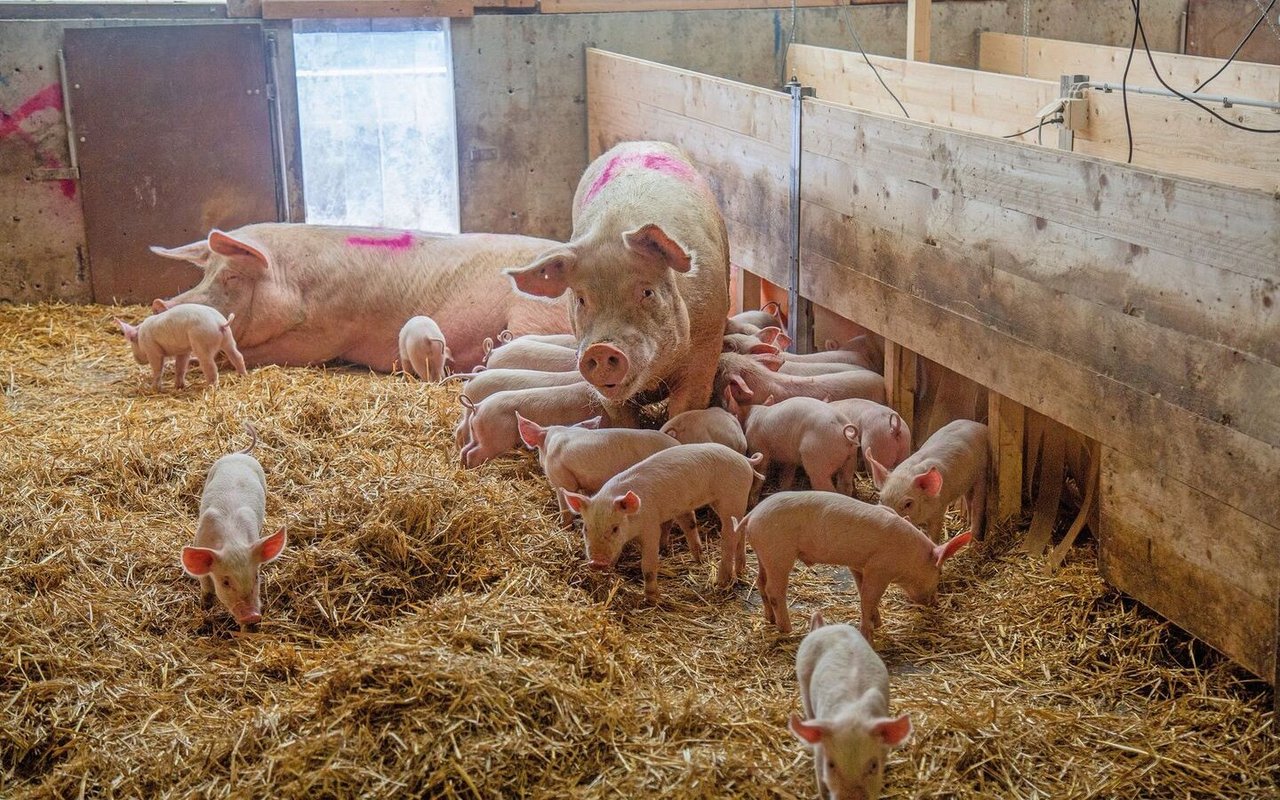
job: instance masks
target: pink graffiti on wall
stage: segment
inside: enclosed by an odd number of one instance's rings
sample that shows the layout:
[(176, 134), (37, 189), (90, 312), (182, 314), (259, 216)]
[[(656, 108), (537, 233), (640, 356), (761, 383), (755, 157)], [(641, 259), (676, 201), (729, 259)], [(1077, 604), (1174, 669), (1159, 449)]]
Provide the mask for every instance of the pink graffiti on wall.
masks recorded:
[[(47, 110), (61, 111), (63, 107), (61, 88), (57, 82), (45, 87), (28, 98), (12, 112), (0, 111), (0, 140), (14, 136), (29, 145), (35, 152), (42, 165), (47, 168), (56, 169), (64, 166), (58, 157), (43, 151), (34, 135), (23, 129), (22, 124), (34, 115)], [(69, 199), (74, 198), (76, 191), (76, 181), (67, 179), (58, 181), (62, 194)]]

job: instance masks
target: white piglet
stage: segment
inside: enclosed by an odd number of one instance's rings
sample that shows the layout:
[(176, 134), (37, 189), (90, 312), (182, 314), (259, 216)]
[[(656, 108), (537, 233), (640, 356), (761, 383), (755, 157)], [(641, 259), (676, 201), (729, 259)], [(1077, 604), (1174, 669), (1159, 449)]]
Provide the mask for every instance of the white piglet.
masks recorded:
[(940, 541), (943, 535), (945, 510), (958, 498), (965, 498), (971, 531), (978, 540), (983, 539), (988, 465), (988, 426), (969, 420), (956, 420), (940, 428), (914, 453), (900, 463), (891, 471), (879, 462), (877, 454), (869, 449), (866, 454), (876, 484), (880, 489), (880, 504), (893, 509), (900, 515), (916, 524), (924, 526), (932, 541)]
[(444, 336), (438, 324), (428, 316), (419, 315), (411, 318), (404, 324), (399, 334), (399, 353), (401, 369), (407, 372), (411, 369), (421, 379), (439, 382), (444, 378), (446, 362), (451, 360)]
[(212, 307), (198, 304), (180, 304), (149, 317), (137, 326), (115, 319), (131, 346), (137, 363), (150, 365), (152, 372), (152, 388), (159, 391), (165, 361), (173, 357), (175, 365), (175, 388), (184, 389), (186, 371), (193, 355), (198, 359), (208, 384), (216, 387), (218, 383), (217, 354), (224, 352), (239, 375), (246, 373), (244, 360), (237, 347), (231, 327), (235, 314), (228, 318)]
[[(793, 397), (774, 404), (752, 405), (739, 410), (749, 450), (763, 454), (764, 460), (761, 471), (766, 473), (771, 463), (782, 465), (781, 490), (791, 488), (797, 466), (803, 466), (814, 490), (835, 491), (834, 478), (848, 459), (856, 454), (860, 440), (858, 427), (845, 419), (824, 401), (806, 397)], [(726, 401), (733, 411), (737, 406), (730, 393), (726, 392)]]
[(210, 468), (204, 485), (194, 545), (182, 548), (181, 563), (187, 573), (200, 579), (203, 601), (208, 605), (214, 594), (242, 627), (260, 622), (262, 617), (259, 567), (279, 556), (287, 543), (283, 526), (267, 537), (260, 537), (265, 515), (265, 475), (259, 462), (249, 453), (257, 443), (256, 430), (245, 424), (254, 441), (246, 449), (219, 458)]
[(712, 407), (710, 408), (683, 412), (670, 419), (661, 429), (662, 433), (683, 444), (708, 443), (719, 443), (745, 455), (747, 451), (747, 443), (745, 435), (739, 422), (735, 416), (722, 408)]
[(813, 613), (809, 631), (796, 653), (796, 671), (805, 719), (793, 713), (788, 724), (793, 734), (813, 750), (819, 794), (832, 800), (872, 800), (881, 796), (884, 765), (889, 751), (905, 744), (913, 729), (908, 715), (889, 716), (888, 669), (864, 637), (850, 625), (825, 625), (820, 611)]

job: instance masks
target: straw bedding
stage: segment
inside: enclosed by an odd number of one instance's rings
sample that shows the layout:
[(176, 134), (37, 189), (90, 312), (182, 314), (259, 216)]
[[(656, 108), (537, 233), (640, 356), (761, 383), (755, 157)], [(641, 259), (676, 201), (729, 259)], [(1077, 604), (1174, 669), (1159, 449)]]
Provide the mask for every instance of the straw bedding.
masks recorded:
[[(814, 792), (810, 758), (784, 729), (786, 714), (798, 707), (792, 661), (809, 611), (820, 606), (831, 621), (856, 619), (856, 599), (845, 572), (800, 569), (790, 598), (800, 633), (786, 637), (765, 626), (756, 595), (745, 583), (728, 593), (710, 589), (717, 539), (705, 564), (693, 564), (682, 544), (661, 563), (662, 606), (644, 606), (636, 556), (625, 556), (618, 576), (588, 574), (577, 537), (557, 529), (552, 498), (529, 454), (461, 472), (451, 442), (457, 390), (355, 371), (261, 368), (207, 392), (199, 375), (187, 391), (150, 394), (110, 316), (142, 317), (141, 308), (35, 306), (0, 308), (0, 380), (7, 396), (0, 429), (0, 797), (252, 796), (810, 797)], [(948, 564), (937, 609), (912, 608), (895, 588), (887, 594), (878, 644), (893, 676), (893, 709), (913, 714), (915, 740), (889, 762), (888, 795), (896, 797), (1274, 797), (1280, 762), (1267, 687), (1100, 583), (1091, 548), (1079, 546), (1053, 578), (1016, 551), (1011, 532), (1000, 532), (983, 553), (964, 553)], [(190, 541), (205, 471), (217, 456), (246, 445), (243, 420), (261, 432), (257, 455), (268, 474), (268, 526), (289, 525), (289, 548), (264, 571), (264, 625), (242, 635), (222, 609), (201, 610), (196, 585), (178, 566), (178, 549)]]

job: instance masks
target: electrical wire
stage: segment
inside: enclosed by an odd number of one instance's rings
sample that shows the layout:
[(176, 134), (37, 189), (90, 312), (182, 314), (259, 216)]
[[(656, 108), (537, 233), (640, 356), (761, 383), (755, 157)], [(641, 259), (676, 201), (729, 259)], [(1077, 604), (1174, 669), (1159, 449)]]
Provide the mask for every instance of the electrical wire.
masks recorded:
[(1042, 118), (1038, 124), (1019, 132), (1002, 136), (1002, 138), (1008, 139), (1020, 137), (1032, 132), (1037, 132), (1037, 136), (1045, 124), (1059, 124), (1064, 122), (1064, 118), (1060, 116), (1053, 119)]
[(1276, 6), (1277, 0), (1272, 0), (1257, 20), (1241, 40), (1227, 59), (1216, 72), (1195, 88), (1193, 92), (1197, 93), (1220, 75), (1236, 58), (1243, 47), (1267, 18), (1272, 9)]
[(858, 36), (853, 20), (852, 5), (845, 7), (849, 28), (855, 43), (864, 60), (880, 83), (897, 104), (906, 118), (910, 120), (910, 115), (903, 104), (884, 80), (878, 70), (869, 58)]
[(1132, 163), (1134, 142), (1127, 99), (1127, 81), (1136, 46), (1139, 28), (1139, 17), (1138, 4), (1141, 0), (1135, 0), (1135, 21), (1130, 46), (1121, 84), (1122, 101), (1128, 146), (1128, 153), (1126, 163)]
[(1144, 48), (1153, 73), (1158, 81), (1163, 87), (1177, 96), (1193, 104), (1220, 121), (1232, 127), (1249, 132), (1262, 133), (1280, 133), (1280, 128), (1258, 128), (1237, 123), (1219, 114), (1206, 105), (1178, 90), (1171, 86), (1160, 74), (1156, 66), (1145, 32), (1140, 15), (1139, 0), (1129, 0), (1134, 10), (1137, 30), (1141, 36)]

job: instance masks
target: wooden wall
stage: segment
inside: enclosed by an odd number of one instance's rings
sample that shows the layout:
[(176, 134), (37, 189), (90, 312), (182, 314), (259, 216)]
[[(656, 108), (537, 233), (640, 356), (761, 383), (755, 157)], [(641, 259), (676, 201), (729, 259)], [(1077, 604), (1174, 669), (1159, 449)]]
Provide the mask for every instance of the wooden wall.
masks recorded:
[[(1280, 296), (1280, 196), (866, 112), (821, 100), (806, 101), (803, 149), (802, 291), (805, 296), (1011, 399), (1099, 441), (1104, 448), (1102, 569), (1108, 579), (1270, 680), (1275, 673), (1275, 605), (1280, 586), (1280, 509), (1274, 499), (1280, 480), (1280, 334), (1273, 307)], [(622, 139), (657, 138), (679, 143), (711, 178), (725, 210), (734, 261), (774, 282), (785, 283), (789, 102), (778, 93), (593, 50), (587, 54), (589, 135), (593, 155)]]

